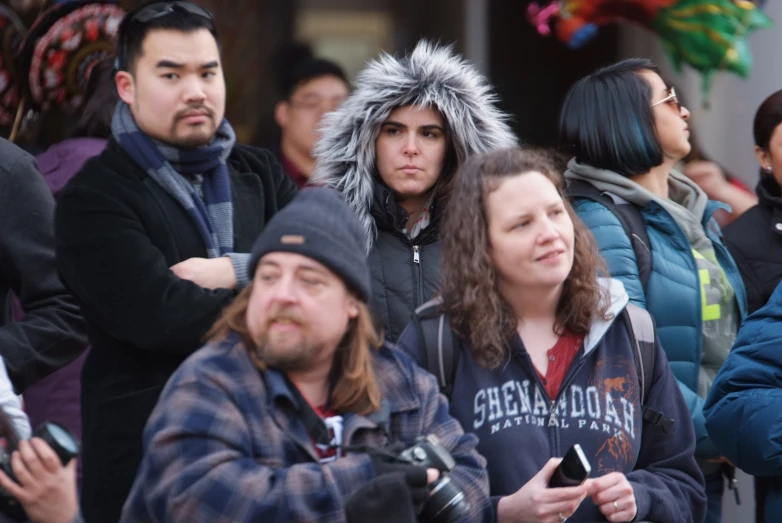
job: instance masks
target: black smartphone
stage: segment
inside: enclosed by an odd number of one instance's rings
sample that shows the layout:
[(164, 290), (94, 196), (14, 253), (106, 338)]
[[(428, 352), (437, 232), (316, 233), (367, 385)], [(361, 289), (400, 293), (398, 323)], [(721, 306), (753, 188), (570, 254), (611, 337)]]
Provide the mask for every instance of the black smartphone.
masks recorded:
[(591, 467), (584, 453), (579, 444), (574, 444), (565, 455), (562, 461), (555, 470), (549, 483), (549, 488), (569, 487), (578, 486), (584, 483), (589, 476), (591, 471)]

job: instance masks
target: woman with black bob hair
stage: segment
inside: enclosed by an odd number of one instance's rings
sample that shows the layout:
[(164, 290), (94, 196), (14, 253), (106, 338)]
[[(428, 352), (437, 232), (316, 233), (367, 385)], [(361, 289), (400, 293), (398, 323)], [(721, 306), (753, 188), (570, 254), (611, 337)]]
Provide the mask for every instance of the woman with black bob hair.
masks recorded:
[[(746, 313), (746, 295), (736, 264), (722, 241), (722, 236), (713, 213), (724, 205), (711, 201), (693, 181), (673, 169), (690, 151), (688, 121), (690, 112), (680, 104), (673, 88), (666, 84), (653, 62), (643, 59), (631, 59), (603, 68), (577, 82), (567, 94), (560, 117), (560, 142), (571, 158), (565, 175), (577, 214), (592, 231), (612, 277), (622, 281), (632, 302), (650, 311), (656, 322), (659, 338), (690, 409), (697, 439), (695, 454), (705, 478), (709, 502), (706, 522), (720, 522), (723, 475), (731, 475), (734, 469), (713, 445), (704, 425), (703, 402), (736, 337), (737, 331)], [(631, 223), (627, 215), (638, 217)]]

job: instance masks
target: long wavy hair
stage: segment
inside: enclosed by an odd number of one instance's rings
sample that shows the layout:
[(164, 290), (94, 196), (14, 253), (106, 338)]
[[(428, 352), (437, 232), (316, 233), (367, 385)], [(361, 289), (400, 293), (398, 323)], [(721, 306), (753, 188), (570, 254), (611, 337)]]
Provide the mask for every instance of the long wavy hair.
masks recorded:
[(564, 194), (562, 177), (555, 167), (553, 158), (543, 150), (528, 148), (511, 148), (472, 156), (463, 165), (454, 180), (449, 205), (445, 212), (442, 231), (442, 310), (448, 314), (454, 330), (469, 342), (477, 362), (488, 368), (494, 368), (501, 364), (506, 354), (506, 344), (517, 328), (519, 319), (497, 288), (497, 275), (491, 257), (486, 203), (487, 195), (496, 190), (504, 179), (532, 172), (539, 172), (548, 178), (555, 186), (573, 223), (574, 229), (574, 260), (556, 310), (555, 331), (559, 334), (565, 331), (575, 334), (586, 334), (595, 319), (608, 319), (609, 293), (598, 284), (597, 276), (607, 272), (590, 232), (577, 216)]
[[(349, 328), (335, 353), (331, 371), (330, 382), (334, 385), (329, 398), (329, 407), (336, 413), (350, 412), (365, 415), (375, 412), (380, 408), (381, 396), (372, 362), (372, 352), (381, 347), (381, 338), (373, 322), (372, 316), (366, 304), (358, 302), (359, 311), (358, 316), (350, 321)], [(253, 363), (263, 372), (268, 367), (259, 356), (247, 325), (247, 310), (253, 287), (251, 282), (226, 309), (206, 335), (206, 339), (211, 342), (220, 342), (232, 333), (236, 333), (248, 351)]]

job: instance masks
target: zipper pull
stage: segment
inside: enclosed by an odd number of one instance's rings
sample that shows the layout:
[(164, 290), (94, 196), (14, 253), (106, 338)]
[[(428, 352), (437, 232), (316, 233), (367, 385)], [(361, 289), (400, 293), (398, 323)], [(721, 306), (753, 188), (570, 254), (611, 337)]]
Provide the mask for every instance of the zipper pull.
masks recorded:
[(551, 401), (550, 410), (550, 417), (548, 426), (550, 427), (553, 426), (557, 426), (558, 424), (556, 413), (556, 403), (555, 401)]
[(416, 264), (420, 263), (419, 250), (419, 246), (415, 245), (414, 247), (413, 245), (413, 260)]

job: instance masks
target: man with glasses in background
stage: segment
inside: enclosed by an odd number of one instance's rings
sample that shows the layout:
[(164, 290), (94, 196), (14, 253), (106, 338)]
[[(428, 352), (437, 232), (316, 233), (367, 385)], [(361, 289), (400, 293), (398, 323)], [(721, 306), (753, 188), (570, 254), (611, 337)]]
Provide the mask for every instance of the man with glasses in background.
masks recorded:
[(297, 189), (268, 151), (235, 144), (235, 133), (224, 117), (226, 90), (215, 23), (211, 13), (192, 2), (149, 2), (126, 15), (119, 29), (115, 79), (120, 99), (113, 118), (111, 138), (104, 153), (88, 162), (61, 194), (55, 218), (58, 264), (64, 282), (77, 298), (87, 323), (91, 348), (82, 375), (83, 476), (82, 507), (86, 521), (117, 522), (142, 456), (141, 433), (166, 381), (180, 364), (201, 345), (202, 336), (248, 281), (246, 268), (252, 243), (271, 216), (291, 200)]
[(318, 138), (318, 129), (323, 115), (336, 109), (347, 97), (350, 91), (349, 83), (342, 68), (335, 63), (325, 59), (314, 57), (308, 46), (301, 44), (293, 44), (285, 47), (278, 58), (281, 63), (279, 83), (285, 98), (277, 103), (275, 110), (275, 120), (281, 131), (279, 151), (279, 159), (285, 171), (298, 187), (302, 187), (308, 183), (315, 163), (311, 153)]

